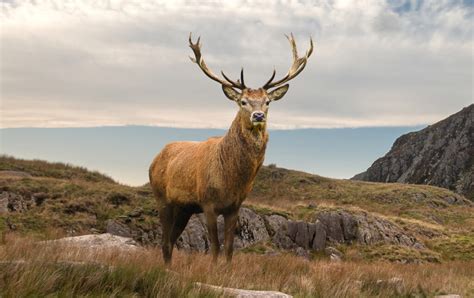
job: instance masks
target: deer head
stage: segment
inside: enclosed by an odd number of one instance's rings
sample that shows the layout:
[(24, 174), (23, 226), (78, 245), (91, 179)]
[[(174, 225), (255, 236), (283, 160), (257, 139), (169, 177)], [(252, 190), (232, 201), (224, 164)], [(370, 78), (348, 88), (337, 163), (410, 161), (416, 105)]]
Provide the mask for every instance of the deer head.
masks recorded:
[(287, 74), (281, 79), (274, 81), (276, 70), (274, 70), (270, 78), (262, 87), (255, 89), (246, 87), (244, 81), (244, 73), (242, 68), (240, 74), (240, 78), (235, 81), (230, 79), (221, 70), (222, 78), (214, 74), (207, 66), (201, 54), (201, 48), (200, 37), (198, 37), (197, 42), (193, 44), (191, 33), (189, 39), (189, 45), (194, 53), (195, 57), (190, 57), (191, 61), (197, 64), (206, 76), (222, 85), (223, 91), (227, 98), (237, 103), (242, 111), (247, 115), (250, 122), (253, 126), (257, 126), (264, 125), (266, 121), (270, 103), (280, 99), (285, 95), (289, 88), (289, 84), (285, 84), (296, 76), (305, 68), (308, 59), (312, 53), (313, 49), (313, 42), (310, 37), (310, 47), (303, 57), (298, 57), (296, 43), (293, 34), (286, 36), (289, 41), (292, 48), (293, 62)]

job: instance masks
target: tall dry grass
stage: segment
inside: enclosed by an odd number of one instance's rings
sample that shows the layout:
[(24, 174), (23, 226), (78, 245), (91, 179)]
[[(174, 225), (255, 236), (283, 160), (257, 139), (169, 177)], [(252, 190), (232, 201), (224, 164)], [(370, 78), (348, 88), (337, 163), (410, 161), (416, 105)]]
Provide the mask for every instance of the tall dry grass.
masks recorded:
[(192, 284), (197, 281), (220, 286), (249, 289), (281, 291), (299, 297), (381, 297), (418, 296), (422, 297), (452, 293), (470, 297), (474, 296), (474, 262), (451, 262), (439, 264), (412, 264), (406, 265), (381, 262), (373, 263), (310, 261), (290, 255), (282, 255), (266, 256), (254, 254), (237, 253), (232, 264), (227, 266), (221, 259), (217, 265), (213, 265), (207, 255), (176, 252), (170, 270), (166, 269), (161, 260), (161, 252), (157, 249), (139, 249), (131, 251), (110, 250), (97, 250), (69, 247), (50, 243), (42, 244), (31, 240), (9, 235), (0, 247), (0, 297), (45, 296), (49, 295), (68, 296), (135, 296), (158, 297), (220, 297), (219, 293), (214, 293), (199, 289)]

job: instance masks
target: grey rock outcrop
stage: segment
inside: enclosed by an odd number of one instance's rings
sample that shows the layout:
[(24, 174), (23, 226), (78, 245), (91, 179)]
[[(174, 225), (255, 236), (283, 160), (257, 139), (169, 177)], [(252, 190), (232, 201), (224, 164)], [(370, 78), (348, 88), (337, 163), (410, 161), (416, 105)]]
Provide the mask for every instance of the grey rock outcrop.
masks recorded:
[(358, 180), (380, 182), (393, 182), (434, 185), (452, 190), (474, 200), (474, 103), (459, 112), (439, 122), (419, 131), (403, 135), (396, 140), (391, 149), (385, 156), (378, 159), (364, 172), (353, 177), (352, 180)]
[(177, 247), (184, 250), (193, 251), (206, 252), (210, 247), (210, 241), (208, 235), (204, 217), (201, 213), (200, 215), (193, 215), (189, 221), (188, 224), (180, 237), (177, 242)]
[(128, 226), (117, 221), (111, 220), (107, 220), (106, 232), (113, 235), (124, 237), (132, 237), (132, 233), (130, 228)]
[(408, 246), (422, 249), (423, 246), (417, 239), (393, 223), (385, 219), (371, 215), (365, 212), (360, 212), (353, 214), (343, 211), (329, 211), (318, 214), (317, 218), (324, 225), (328, 241), (332, 242), (347, 243), (349, 244), (355, 242), (362, 244), (369, 245), (381, 242), (382, 243)]
[[(258, 214), (252, 210), (247, 208), (241, 208), (239, 212), (239, 217), (235, 241), (234, 246), (237, 249), (247, 247), (255, 243), (267, 241), (270, 239), (263, 217)], [(224, 236), (224, 228), (223, 223), (219, 230), (220, 236), (219, 238), (223, 240)]]
[[(270, 242), (277, 248), (290, 251), (305, 258), (310, 258), (310, 251), (322, 251), (332, 244), (342, 243), (347, 244), (356, 243), (364, 245), (369, 245), (380, 243), (407, 246), (417, 249), (421, 249), (425, 246), (409, 233), (390, 221), (362, 211), (351, 213), (347, 211), (324, 211), (317, 214), (311, 222), (290, 220), (280, 214), (262, 215), (248, 208), (241, 208), (234, 243), (234, 249), (242, 249), (258, 243), (265, 243)], [(139, 217), (122, 217), (115, 220), (108, 220), (106, 232), (122, 236), (131, 235), (134, 239), (143, 244), (161, 245), (161, 228), (159, 224), (155, 225), (151, 231), (142, 228), (135, 224), (141, 221)], [(192, 216), (187, 226), (177, 242), (177, 248), (189, 251), (208, 252), (210, 245), (205, 218), (203, 214), (198, 214)], [(222, 245), (224, 224), (222, 216), (218, 220), (218, 228), (220, 241)], [(340, 254), (334, 254), (333, 258), (342, 258)]]

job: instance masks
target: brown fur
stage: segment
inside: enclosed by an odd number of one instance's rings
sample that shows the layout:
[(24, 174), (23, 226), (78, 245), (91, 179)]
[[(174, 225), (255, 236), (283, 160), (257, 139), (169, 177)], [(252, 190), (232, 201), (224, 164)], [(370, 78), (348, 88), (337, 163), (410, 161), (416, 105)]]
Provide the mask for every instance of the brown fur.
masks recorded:
[[(203, 142), (178, 142), (167, 144), (154, 160), (149, 171), (151, 185), (160, 207), (160, 217), (163, 227), (163, 250), (165, 261), (170, 261), (174, 244), (186, 225), (191, 214), (204, 211), (210, 226), (215, 222), (217, 215), (223, 214), (225, 218), (225, 246), (227, 259), (230, 260), (232, 256), (233, 236), (239, 208), (250, 191), (257, 172), (263, 162), (268, 137), (265, 125), (255, 127), (251, 124), (249, 113), (241, 109), (236, 116), (227, 134), (223, 137), (211, 138)], [(210, 227), (211, 249), (215, 258), (217, 258), (219, 243), (214, 243), (217, 238), (217, 227), (214, 235), (214, 227)]]
[(222, 214), (224, 218), (224, 246), (227, 262), (232, 259), (234, 235), (240, 206), (250, 191), (256, 175), (263, 162), (268, 136), (266, 130), (266, 120), (270, 102), (280, 100), (286, 93), (290, 85), (285, 83), (297, 76), (304, 68), (314, 46), (310, 38), (310, 48), (302, 59), (298, 57), (293, 34), (288, 39), (292, 47), (293, 63), (288, 72), (283, 78), (274, 82), (275, 72), (263, 87), (258, 89), (246, 88), (242, 68), (240, 80), (232, 81), (222, 73), (224, 79), (218, 77), (208, 68), (201, 55), (200, 37), (194, 44), (190, 33), (189, 44), (195, 56), (190, 58), (209, 78), (220, 83), (226, 97), (238, 104), (240, 109), (225, 137), (211, 138), (203, 142), (177, 142), (169, 144), (161, 151), (151, 164), (149, 172), (150, 183), (159, 205), (159, 213), (163, 231), (162, 240), (163, 257), (167, 264), (171, 261), (174, 244), (184, 229), (191, 215), (200, 212), (205, 212), (211, 245), (211, 252), (215, 261), (219, 251), (219, 242), (217, 232), (217, 216)]

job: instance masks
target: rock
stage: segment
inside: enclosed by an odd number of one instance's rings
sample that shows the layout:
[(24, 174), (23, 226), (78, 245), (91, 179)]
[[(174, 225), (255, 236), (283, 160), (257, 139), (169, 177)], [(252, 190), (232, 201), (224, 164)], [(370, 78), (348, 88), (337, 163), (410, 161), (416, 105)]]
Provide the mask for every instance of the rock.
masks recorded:
[(338, 262), (342, 261), (341, 257), (337, 256), (339, 255), (334, 254), (330, 254), (330, 261), (337, 262)]
[(309, 249), (310, 241), (314, 235), (314, 231), (312, 228), (313, 235), (310, 235), (310, 232), (308, 223), (301, 221), (289, 221), (288, 224), (288, 235), (290, 238), (296, 245), (305, 249)]
[(266, 221), (267, 225), (268, 232), (271, 237), (271, 241), (280, 249), (291, 249), (296, 248), (296, 244), (290, 238), (288, 235), (288, 221), (284, 216), (274, 214), (269, 216), (265, 216), (264, 219)]
[(356, 219), (353, 215), (346, 212), (340, 212), (344, 241), (347, 243), (351, 243), (352, 241), (357, 239), (358, 225), (358, 223)]
[[(241, 249), (263, 241), (268, 241), (270, 237), (265, 225), (264, 219), (259, 215), (250, 209), (246, 208), (241, 208), (239, 212), (239, 216), (234, 243), (234, 249)], [(178, 248), (183, 249), (203, 252), (208, 250), (210, 246), (210, 242), (207, 230), (206, 220), (203, 214), (193, 215), (183, 233), (178, 240), (177, 245)], [(219, 241), (222, 246), (224, 237), (224, 221), (222, 217), (218, 217), (218, 225)]]
[[(391, 149), (385, 156), (378, 159), (363, 173), (356, 175), (351, 179), (378, 182), (391, 182), (433, 185), (446, 188), (465, 195), (474, 201), (474, 103), (459, 112), (447, 118), (421, 130), (403, 135), (396, 140)], [(450, 199), (446, 200), (458, 204), (469, 204), (469, 201), (459, 197), (454, 200)]]
[(282, 230), (287, 231), (288, 221), (285, 217), (275, 214), (273, 214), (268, 216), (268, 215), (264, 217), (264, 219), (267, 224), (267, 229), (270, 236), (273, 236), (278, 232)]
[(137, 242), (130, 238), (118, 236), (107, 233), (103, 234), (95, 235), (88, 235), (69, 237), (59, 239), (55, 240), (44, 241), (43, 243), (54, 243), (95, 249), (102, 248), (110, 248), (128, 250), (134, 250), (139, 249)]
[(132, 234), (130, 228), (126, 225), (114, 220), (108, 220), (106, 224), (106, 232), (110, 234), (125, 237), (132, 237)]
[(342, 252), (341, 252), (335, 248), (330, 246), (329, 246), (325, 248), (325, 253), (330, 256), (330, 255), (334, 255), (340, 258), (344, 257), (343, 256)]
[[(33, 202), (31, 198), (27, 198), (19, 194), (18, 194), (11, 192), (6, 191), (2, 191), (0, 194), (0, 215), (1, 213), (12, 212), (24, 212), (31, 208)], [(5, 207), (6, 204), (6, 209)]]
[(333, 247), (326, 247), (325, 251), (326, 255), (328, 255), (331, 261), (337, 262), (342, 261), (343, 255), (340, 251)]
[(324, 226), (326, 232), (326, 236), (330, 241), (335, 242), (344, 243), (344, 233), (342, 225), (342, 220), (340, 212), (330, 212), (323, 212), (318, 214), (317, 218)]
[(326, 245), (326, 231), (324, 228), (323, 224), (318, 220), (314, 223), (315, 229), (315, 235), (313, 239), (312, 246), (311, 246), (313, 250), (315, 250), (319, 251), (324, 249)]
[(361, 244), (369, 245), (380, 242), (391, 244), (402, 245), (421, 249), (425, 247), (416, 238), (393, 223), (387, 220), (369, 214), (365, 212), (360, 212), (353, 214), (343, 211), (326, 211), (317, 215), (317, 219), (321, 222), (327, 234), (328, 240), (332, 242), (349, 244), (355, 241)]
[(200, 215), (193, 215), (189, 221), (185, 229), (180, 237), (177, 242), (178, 249), (182, 249), (190, 251), (195, 251), (204, 252), (208, 251), (210, 247), (210, 243), (209, 238), (207, 232), (207, 226), (205, 225), (205, 221), (204, 217), (201, 213)]
[(415, 237), (411, 235), (395, 224), (387, 220), (374, 216), (370, 215), (367, 213), (359, 213), (356, 217), (358, 227), (357, 230), (357, 241), (362, 244), (370, 245), (378, 242), (382, 242), (388, 244), (392, 244), (413, 247), (420, 249), (424, 248), (424, 245), (418, 241)]
[[(382, 243), (409, 246), (418, 249), (424, 249), (424, 245), (411, 234), (390, 221), (361, 211), (350, 213), (346, 211), (323, 211), (317, 215), (314, 222), (295, 221), (289, 220), (283, 216), (277, 214), (267, 215), (261, 215), (248, 208), (240, 208), (238, 224), (233, 245), (236, 250), (248, 247), (257, 243), (271, 241), (276, 248), (297, 252), (303, 255), (303, 251), (314, 250), (319, 251), (324, 250), (328, 243), (339, 243), (350, 244), (354, 242), (366, 245), (371, 245), (377, 243)], [(160, 245), (162, 233), (158, 218), (151, 223), (143, 220), (143, 214), (138, 217), (120, 217), (107, 223), (107, 232), (117, 235), (130, 237), (145, 245)], [(206, 220), (203, 214), (194, 214), (177, 242), (177, 248), (189, 251), (207, 252), (211, 246), (207, 230)], [(224, 221), (221, 215), (218, 219), (218, 232), (220, 243), (222, 248), (224, 237)]]
[(292, 298), (293, 296), (288, 295), (284, 293), (275, 291), (261, 291), (249, 290), (230, 288), (225, 287), (217, 286), (195, 282), (196, 287), (214, 291), (219, 294), (227, 297), (248, 298)]
[(234, 241), (234, 247), (237, 249), (243, 248), (254, 244), (259, 242), (266, 241), (270, 239), (270, 237), (266, 228), (263, 218), (252, 210), (247, 208), (241, 208), (239, 212), (238, 226), (236, 233), (237, 237)]

